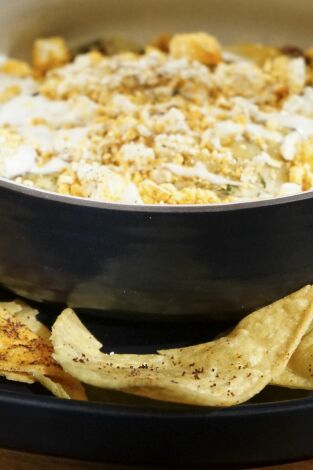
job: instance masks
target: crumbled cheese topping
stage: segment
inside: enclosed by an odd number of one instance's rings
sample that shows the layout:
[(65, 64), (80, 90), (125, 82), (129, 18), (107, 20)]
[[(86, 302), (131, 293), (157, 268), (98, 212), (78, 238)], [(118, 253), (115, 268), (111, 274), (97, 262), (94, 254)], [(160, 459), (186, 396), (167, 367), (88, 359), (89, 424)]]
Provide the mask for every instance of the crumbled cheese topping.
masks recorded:
[(0, 175), (21, 183), (64, 194), (106, 201), (136, 204), (210, 204), (268, 198), (300, 192), (313, 187), (313, 91), (311, 63), (306, 64), (303, 58), (291, 58), (274, 49), (260, 46), (237, 47), (236, 52), (224, 51), (213, 36), (198, 33), (175, 36), (169, 43), (169, 53), (148, 46), (142, 55), (129, 52), (107, 56), (95, 51), (80, 55), (71, 62), (64, 40), (56, 39), (36, 41), (33, 76), (28, 73), (29, 65), (0, 56)]

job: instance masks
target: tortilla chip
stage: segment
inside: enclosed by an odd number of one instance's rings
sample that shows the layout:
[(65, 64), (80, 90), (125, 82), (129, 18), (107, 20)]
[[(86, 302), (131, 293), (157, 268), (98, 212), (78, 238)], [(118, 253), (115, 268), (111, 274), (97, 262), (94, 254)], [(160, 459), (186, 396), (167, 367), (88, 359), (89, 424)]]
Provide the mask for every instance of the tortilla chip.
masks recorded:
[(81, 383), (67, 374), (65, 375), (63, 381), (58, 377), (48, 377), (37, 373), (33, 373), (34, 379), (35, 379), (51, 392), (55, 396), (61, 398), (67, 399), (86, 400), (86, 396), (85, 391)]
[(38, 311), (30, 307), (23, 302), (19, 301), (0, 303), (0, 375), (4, 376), (10, 380), (16, 380), (31, 383), (38, 381), (56, 395), (63, 398), (86, 399), (85, 391), (79, 382), (68, 375), (52, 357), (53, 347), (49, 339), (50, 331), (40, 322), (36, 318)]
[(35, 379), (30, 375), (26, 373), (10, 372), (0, 371), (0, 376), (4, 377), (8, 380), (20, 382), (29, 384), (33, 384), (35, 381)]
[(191, 347), (161, 351), (157, 354), (143, 355), (133, 355), (123, 354), (107, 355), (100, 351), (102, 346), (83, 325), (71, 309), (65, 309), (53, 325), (51, 338), (54, 348), (54, 357), (67, 372), (83, 382), (99, 387), (118, 390), (161, 400), (190, 404), (213, 406), (228, 406), (242, 403), (261, 391), (272, 379), (283, 371), (313, 319), (313, 286), (307, 286), (297, 292), (255, 312), (243, 319), (231, 333), (220, 339)]
[(53, 347), (36, 335), (28, 328), (20, 322), (14, 316), (5, 318), (0, 310), (0, 370), (5, 371), (21, 371), (31, 373), (35, 371), (45, 374), (57, 376), (62, 373), (61, 367), (53, 361), (52, 357)]
[(42, 323), (37, 319), (38, 310), (31, 307), (24, 302), (20, 300), (16, 300), (14, 301), (5, 303), (0, 301), (0, 312), (2, 308), (3, 309), (12, 314), (22, 323), (28, 327), (32, 332), (36, 334), (43, 339), (48, 341), (50, 337), (51, 333), (49, 329)]
[(289, 388), (309, 390), (313, 390), (313, 330), (311, 330), (303, 337), (299, 345), (289, 361), (287, 366), (282, 373), (277, 376), (272, 380), (271, 384), (283, 387)]

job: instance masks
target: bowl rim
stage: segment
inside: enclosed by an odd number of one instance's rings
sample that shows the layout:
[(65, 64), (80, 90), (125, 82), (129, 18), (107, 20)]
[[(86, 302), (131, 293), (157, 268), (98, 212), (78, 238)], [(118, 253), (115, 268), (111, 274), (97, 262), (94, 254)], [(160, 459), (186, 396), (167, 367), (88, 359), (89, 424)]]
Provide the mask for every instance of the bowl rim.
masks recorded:
[(0, 177), (0, 187), (27, 197), (68, 205), (72, 205), (80, 207), (89, 207), (94, 209), (129, 212), (182, 214), (191, 213), (215, 213), (247, 210), (277, 206), (313, 199), (313, 189), (292, 195), (253, 201), (249, 201), (217, 204), (183, 204), (179, 205), (171, 204), (130, 204), (101, 201), (75, 196), (65, 195), (28, 186)]

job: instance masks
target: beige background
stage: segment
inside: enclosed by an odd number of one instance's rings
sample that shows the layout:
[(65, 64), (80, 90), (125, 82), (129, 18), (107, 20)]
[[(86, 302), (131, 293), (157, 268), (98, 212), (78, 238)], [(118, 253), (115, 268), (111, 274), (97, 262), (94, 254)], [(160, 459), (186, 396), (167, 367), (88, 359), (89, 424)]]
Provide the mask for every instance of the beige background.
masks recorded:
[(21, 55), (28, 53), (32, 39), (41, 35), (62, 34), (76, 43), (82, 39), (104, 36), (120, 35), (145, 41), (152, 36), (163, 31), (207, 30), (219, 36), (225, 43), (255, 40), (275, 43), (279, 45), (287, 43), (313, 45), (312, 24), (313, 1), (299, 0), (141, 0), (0, 0), (1, 11), (0, 20), (0, 50)]

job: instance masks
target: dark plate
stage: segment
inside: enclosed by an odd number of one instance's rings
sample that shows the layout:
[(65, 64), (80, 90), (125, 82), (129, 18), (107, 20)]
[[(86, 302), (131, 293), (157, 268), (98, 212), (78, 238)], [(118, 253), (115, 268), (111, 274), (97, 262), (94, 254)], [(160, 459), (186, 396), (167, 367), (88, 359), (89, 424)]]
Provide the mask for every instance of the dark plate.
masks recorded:
[[(117, 463), (185, 466), (215, 464), (251, 465), (300, 459), (313, 457), (313, 451), (311, 431), (313, 420), (313, 397), (307, 392), (268, 387), (252, 401), (247, 404), (228, 409), (215, 409), (168, 404), (130, 396), (121, 393), (107, 392), (90, 387), (86, 390), (92, 402), (80, 402), (63, 400), (50, 397), (40, 385), (27, 385), (1, 380), (0, 385), (0, 446), (53, 455)], [(144, 353), (171, 346), (192, 344), (210, 339), (228, 326), (199, 323), (145, 323), (116, 322), (80, 315), (84, 322), (105, 345), (105, 351)], [(50, 311), (41, 317), (49, 324), (54, 319)]]

